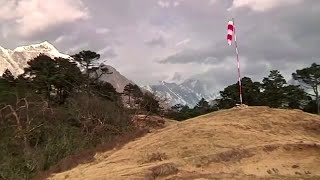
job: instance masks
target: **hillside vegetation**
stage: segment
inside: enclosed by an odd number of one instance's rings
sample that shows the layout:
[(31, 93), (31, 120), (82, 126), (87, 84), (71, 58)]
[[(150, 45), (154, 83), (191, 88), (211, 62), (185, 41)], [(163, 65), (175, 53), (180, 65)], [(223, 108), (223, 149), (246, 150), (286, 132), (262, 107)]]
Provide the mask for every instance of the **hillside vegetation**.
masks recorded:
[(163, 129), (154, 132), (127, 144), (120, 149), (96, 154), (94, 162), (80, 165), (69, 171), (53, 175), (49, 178), (53, 180), (68, 179), (111, 179), (115, 180), (119, 179), (214, 179), (218, 178), (227, 179), (256, 179), (260, 178), (273, 179), (320, 179), (320, 116), (306, 113), (299, 110), (292, 110), (274, 109), (266, 107), (248, 107), (246, 108), (233, 108), (229, 110), (223, 110), (171, 125)]
[[(243, 103), (250, 106), (266, 106), (274, 108), (291, 109), (299, 109), (311, 113), (320, 114), (320, 64), (313, 63), (310, 67), (303, 68), (292, 73), (292, 79), (290, 83), (285, 80), (279, 70), (271, 70), (269, 75), (260, 82), (254, 81), (249, 77), (243, 77), (241, 80), (241, 86), (243, 98)], [(239, 82), (237, 82), (224, 88), (220, 93), (220, 97), (209, 102), (202, 98), (195, 107), (191, 108), (186, 105), (178, 104), (171, 107), (167, 113), (167, 117), (178, 120), (184, 120), (221, 109), (228, 109), (236, 106), (236, 105), (241, 103), (239, 97)], [(292, 85), (297, 84), (299, 85)]]
[[(24, 69), (24, 73), (16, 77), (7, 69), (0, 79), (0, 179), (11, 180), (24, 180), (31, 179), (41, 172), (50, 170), (59, 162), (67, 157), (95, 149), (99, 146), (107, 146), (109, 150), (117, 146), (119, 137), (128, 136), (127, 141), (143, 134), (144, 130), (135, 127), (132, 121), (132, 116), (139, 113), (149, 114), (160, 111), (159, 103), (151, 93), (142, 93), (140, 89), (135, 89), (133, 98), (136, 102), (137, 109), (129, 109), (124, 106), (122, 95), (110, 83), (100, 80), (100, 76), (111, 74), (107, 66), (94, 65), (94, 61), (99, 59), (100, 55), (91, 51), (83, 51), (72, 56), (73, 60), (61, 58), (54, 58), (41, 54), (28, 62), (28, 66)], [(63, 168), (54, 172), (62, 171)]]

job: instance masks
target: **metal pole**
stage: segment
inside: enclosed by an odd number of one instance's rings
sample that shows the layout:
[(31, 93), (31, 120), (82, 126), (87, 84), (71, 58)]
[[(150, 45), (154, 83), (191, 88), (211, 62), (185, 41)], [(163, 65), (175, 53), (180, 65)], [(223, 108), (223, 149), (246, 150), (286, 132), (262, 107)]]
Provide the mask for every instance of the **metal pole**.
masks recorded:
[(240, 67), (239, 54), (237, 43), (236, 28), (234, 18), (232, 18), (233, 22), (234, 30), (235, 46), (235, 49), (237, 58), (238, 74), (239, 88), (239, 92), (241, 106), (243, 104), (242, 93), (241, 77), (240, 71)]

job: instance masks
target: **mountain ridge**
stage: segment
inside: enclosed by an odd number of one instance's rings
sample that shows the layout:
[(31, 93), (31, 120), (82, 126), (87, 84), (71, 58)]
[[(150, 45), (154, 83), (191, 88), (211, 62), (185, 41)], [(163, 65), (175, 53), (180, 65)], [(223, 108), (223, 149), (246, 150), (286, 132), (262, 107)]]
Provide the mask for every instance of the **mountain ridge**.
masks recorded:
[(158, 84), (152, 85), (143, 86), (143, 88), (149, 91), (154, 93), (160, 97), (166, 100), (168, 104), (172, 106), (176, 104), (188, 105), (189, 107), (193, 107), (203, 98), (209, 101), (216, 99), (218, 95), (210, 92), (205, 84), (199, 80), (195, 79), (187, 79), (185, 80), (180, 82), (176, 82), (172, 81), (173, 82), (160, 81)]
[(3, 73), (7, 68), (11, 71), (14, 76), (16, 76), (23, 73), (23, 69), (28, 66), (27, 62), (32, 59), (39, 55), (41, 53), (45, 54), (53, 58), (54, 57), (70, 58), (70, 56), (65, 54), (60, 53), (55, 47), (45, 40), (44, 42), (40, 43), (23, 46), (16, 47), (15, 49), (11, 50), (0, 46), (0, 60), (1, 58), (0, 67), (0, 74), (4, 74)]
[[(9, 69), (14, 76), (17, 76), (23, 73), (24, 69), (28, 66), (27, 62), (36, 57), (41, 53), (47, 55), (52, 58), (59, 57), (72, 60), (71, 56), (66, 54), (61, 53), (56, 49), (54, 45), (50, 44), (48, 41), (44, 41), (44, 42), (22, 46), (17, 47), (13, 50), (4, 48), (0, 46), (0, 75), (2, 75), (6, 69)], [(115, 87), (118, 92), (122, 92), (125, 85), (129, 83), (135, 83), (128, 79), (119, 72), (113, 67), (109, 65), (103, 64), (104, 67), (107, 67), (112, 74), (102, 75), (101, 77), (102, 81), (105, 81), (110, 83)]]
[[(159, 97), (167, 99), (167, 103), (171, 105), (180, 104), (187, 105), (191, 107), (195, 106), (202, 97), (209, 101), (217, 96), (209, 92), (205, 84), (199, 80), (193, 79), (182, 79), (181, 75), (176, 74), (177, 77), (170, 82), (162, 81), (158, 84), (146, 86), (142, 86), (141, 89), (154, 93)], [(66, 54), (60, 53), (55, 46), (51, 44), (47, 41), (44, 42), (33, 44), (21, 46), (17, 47), (12, 50), (0, 46), (0, 74), (2, 75), (6, 69), (10, 70), (15, 77), (23, 73), (24, 68), (28, 66), (27, 62), (42, 53), (51, 57), (51, 58), (60, 57), (72, 60), (71, 56)], [(123, 92), (124, 87), (129, 83), (136, 84), (124, 76), (113, 67), (109, 65), (103, 64), (103, 66), (107, 67), (112, 74), (108, 74), (102, 75), (101, 80), (111, 83), (115, 88), (119, 92)], [(173, 81), (178, 79), (180, 82)]]

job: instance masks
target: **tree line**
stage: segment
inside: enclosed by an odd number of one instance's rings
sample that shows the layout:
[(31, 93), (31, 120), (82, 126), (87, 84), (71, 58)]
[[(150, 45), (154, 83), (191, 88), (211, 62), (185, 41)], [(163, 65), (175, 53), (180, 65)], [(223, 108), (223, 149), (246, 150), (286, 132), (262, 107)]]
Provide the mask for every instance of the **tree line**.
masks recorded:
[[(268, 106), (272, 108), (276, 108), (299, 109), (311, 113), (320, 114), (320, 101), (319, 97), (320, 85), (320, 65), (314, 63), (309, 67), (297, 70), (292, 75), (292, 79), (298, 82), (299, 85), (288, 84), (282, 75), (279, 70), (272, 70), (268, 76), (263, 78), (262, 82), (254, 82), (250, 77), (243, 77), (241, 80), (243, 95), (243, 103), (250, 106)], [(179, 120), (183, 120), (221, 109), (226, 109), (234, 107), (238, 104), (240, 104), (239, 95), (239, 83), (237, 82), (224, 88), (220, 93), (220, 98), (214, 100), (214, 104), (209, 105), (207, 101), (203, 99), (193, 108), (179, 104), (175, 105), (169, 109), (167, 117)]]
[[(67, 156), (89, 149), (95, 148), (98, 144), (113, 143), (113, 138), (136, 131), (131, 117), (138, 112), (146, 114), (160, 112), (159, 102), (153, 94), (141, 91), (136, 85), (131, 84), (126, 86), (124, 93), (118, 93), (111, 84), (100, 80), (102, 76), (112, 74), (106, 66), (94, 64), (101, 56), (93, 51), (82, 51), (74, 55), (71, 59), (55, 58), (42, 54), (28, 61), (28, 67), (24, 68), (24, 73), (15, 78), (9, 70), (5, 71), (0, 79), (0, 179), (31, 179), (40, 172), (45, 171)], [(122, 97), (130, 95), (129, 102), (133, 98), (135, 102), (135, 108), (127, 108)]]

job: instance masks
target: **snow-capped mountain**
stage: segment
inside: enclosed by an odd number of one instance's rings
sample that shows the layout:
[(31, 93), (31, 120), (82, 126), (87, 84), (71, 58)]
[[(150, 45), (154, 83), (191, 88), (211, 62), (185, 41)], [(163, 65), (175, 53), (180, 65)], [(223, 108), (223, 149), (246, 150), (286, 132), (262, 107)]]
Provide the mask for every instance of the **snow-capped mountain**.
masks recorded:
[(12, 72), (14, 76), (16, 76), (22, 73), (23, 73), (23, 69), (28, 66), (27, 62), (32, 59), (39, 55), (41, 53), (45, 54), (51, 57), (55, 57), (70, 58), (70, 56), (65, 54), (60, 53), (55, 47), (46, 41), (42, 43), (25, 46), (18, 47), (13, 50), (7, 49), (4, 48), (0, 46), (0, 74), (2, 75), (5, 70), (8, 69)]
[[(15, 77), (23, 73), (24, 68), (28, 66), (27, 62), (32, 59), (36, 57), (41, 53), (48, 55), (52, 58), (56, 57), (60, 57), (72, 60), (72, 58), (68, 55), (61, 53), (52, 45), (46, 41), (42, 43), (25, 46), (18, 47), (13, 50), (7, 49), (0, 46), (0, 75), (2, 75), (6, 69), (10, 70)], [(122, 92), (125, 85), (129, 83), (135, 84), (119, 73), (116, 69), (111, 66), (102, 64), (107, 67), (112, 74), (108, 74), (102, 75), (101, 80), (111, 83), (115, 87), (118, 92)], [(77, 63), (80, 69), (81, 69), (80, 65)]]
[(209, 101), (215, 99), (217, 96), (209, 91), (206, 86), (205, 84), (198, 80), (191, 79), (187, 79), (181, 83), (172, 82), (168, 82), (162, 81), (158, 84), (157, 85), (145, 86), (143, 88), (158, 95), (158, 96), (163, 98), (167, 100), (167, 101), (171, 106), (176, 104), (180, 104), (187, 105), (190, 107), (193, 107), (201, 100), (199, 99), (204, 98)]

